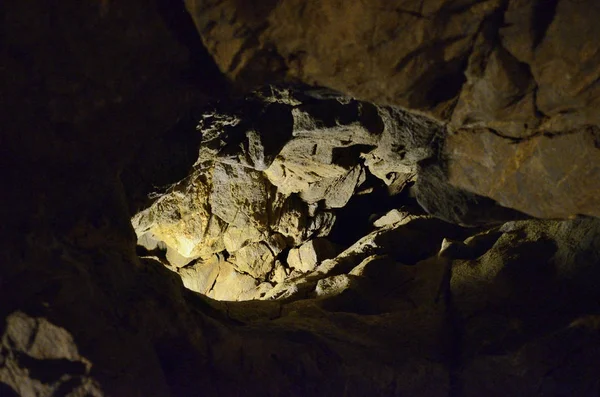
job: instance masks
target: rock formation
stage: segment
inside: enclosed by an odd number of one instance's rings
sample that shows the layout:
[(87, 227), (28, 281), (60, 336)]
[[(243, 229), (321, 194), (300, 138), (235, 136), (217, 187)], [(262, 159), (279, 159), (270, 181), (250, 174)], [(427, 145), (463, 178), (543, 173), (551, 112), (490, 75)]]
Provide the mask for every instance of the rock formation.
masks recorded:
[[(482, 1), (440, 0), (415, 2), (382, 0), (344, 5), (335, 0), (264, 2), (261, 7), (245, 7), (235, 0), (186, 0), (187, 7), (206, 46), (223, 72), (240, 85), (251, 86), (280, 77), (329, 87), (359, 98), (427, 114), (448, 126), (446, 147), (450, 180), (453, 185), (493, 199), (501, 204), (538, 217), (554, 218), (580, 214), (598, 216), (598, 173), (600, 157), (595, 149), (600, 121), (597, 110), (600, 103), (600, 57), (599, 46), (600, 28), (596, 22), (600, 16), (600, 4), (593, 0), (576, 1), (566, 0), (539, 1), (499, 0)], [(559, 166), (555, 162), (556, 150), (574, 155)], [(475, 154), (482, 145), (493, 158), (485, 161)], [(570, 192), (581, 189), (586, 191), (574, 201)], [(591, 170), (590, 175), (574, 171), (581, 168)], [(521, 189), (520, 184), (528, 184), (529, 190)]]
[(597, 396), (600, 392), (600, 219), (600, 122), (597, 111), (600, 99), (600, 6), (594, 1), (453, 0), (344, 2), (328, 0), (246, 2), (235, 0), (63, 1), (58, 4), (33, 0), (0, 4), (0, 144), (3, 181), (0, 236), (0, 396), (367, 396)]

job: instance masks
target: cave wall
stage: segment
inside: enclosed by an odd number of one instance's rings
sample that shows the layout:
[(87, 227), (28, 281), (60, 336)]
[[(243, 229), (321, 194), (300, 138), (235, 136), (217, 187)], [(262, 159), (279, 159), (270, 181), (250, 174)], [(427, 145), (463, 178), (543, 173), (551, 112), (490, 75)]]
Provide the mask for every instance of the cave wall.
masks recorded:
[[(243, 6), (239, 1), (215, 1), (187, 0), (187, 5), (206, 46), (223, 72), (239, 85), (251, 87), (275, 79), (285, 79), (330, 87), (361, 99), (392, 105), (428, 115), (444, 123), (449, 132), (446, 142), (449, 178), (453, 185), (493, 199), (501, 204), (538, 217), (554, 218), (580, 214), (598, 216), (598, 181), (600, 157), (597, 149), (600, 63), (599, 41), (600, 29), (595, 22), (600, 15), (600, 5), (594, 0), (573, 2), (569, 0), (543, 1), (500, 0), (490, 1), (439, 0), (427, 1), (363, 1), (346, 4), (335, 1), (298, 1), (262, 2), (260, 7)], [(561, 165), (555, 160), (558, 152), (563, 156)], [(572, 198), (572, 191), (578, 191), (577, 198)]]
[[(127, 396), (250, 395), (506, 395), (598, 395), (598, 343), (598, 220), (585, 217), (566, 221), (534, 220), (468, 229), (421, 214), (385, 225), (356, 242), (337, 257), (319, 264), (315, 275), (286, 281), (272, 292), (273, 302), (216, 302), (184, 288), (180, 278), (155, 259), (138, 257), (131, 216), (152, 204), (147, 192), (185, 177), (197, 158), (195, 127), (206, 104), (273, 80), (322, 85), (382, 106), (396, 106), (445, 126), (444, 167), (430, 170), (435, 177), (424, 191), (435, 193), (438, 180), (537, 217), (570, 217), (577, 214), (597, 215), (598, 121), (595, 109), (598, 104), (598, 7), (595, 2), (427, 1), (416, 7), (408, 2), (266, 2), (187, 1), (188, 15), (180, 2), (102, 1), (97, 2), (63, 1), (58, 4), (31, 0), (0, 3), (0, 145), (3, 182), (0, 235), (0, 394), (10, 396), (94, 395)], [(167, 165), (174, 156), (184, 157), (183, 165)], [(432, 194), (430, 204), (444, 202)]]

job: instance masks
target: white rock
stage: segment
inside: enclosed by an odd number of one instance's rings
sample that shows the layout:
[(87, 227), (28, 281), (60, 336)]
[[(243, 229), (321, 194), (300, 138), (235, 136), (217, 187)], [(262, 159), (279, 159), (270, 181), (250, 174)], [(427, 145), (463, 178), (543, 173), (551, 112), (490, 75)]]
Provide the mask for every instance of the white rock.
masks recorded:
[(289, 266), (302, 272), (309, 272), (315, 269), (318, 264), (324, 260), (334, 257), (336, 254), (336, 249), (328, 240), (321, 238), (316, 238), (301, 245), (300, 247), (292, 249), (288, 255), (287, 261)]
[(242, 274), (236, 271), (233, 265), (227, 262), (221, 262), (219, 265), (219, 273), (213, 288), (207, 295), (211, 298), (218, 300), (233, 301), (253, 299), (255, 294), (258, 292), (257, 287), (258, 282), (255, 279), (248, 275)]
[(275, 262), (275, 256), (273, 252), (266, 243), (262, 242), (249, 244), (238, 250), (235, 254), (232, 259), (235, 265), (240, 271), (248, 274), (257, 279), (265, 279), (265, 276), (273, 269)]
[(386, 214), (375, 221), (373, 225), (378, 228), (387, 226), (395, 224), (402, 225), (407, 223), (414, 219), (418, 218), (418, 216), (409, 214), (410, 213), (403, 212), (396, 209), (393, 209)]
[(322, 297), (335, 295), (339, 294), (350, 287), (353, 281), (348, 275), (342, 274), (322, 279), (318, 281), (315, 291), (317, 297)]
[(280, 261), (276, 261), (275, 267), (274, 267), (272, 276), (270, 281), (274, 283), (279, 284), (285, 281), (287, 274), (285, 269)]
[(218, 256), (216, 255), (205, 261), (196, 261), (193, 265), (183, 268), (178, 269), (178, 273), (182, 280), (185, 287), (193, 291), (203, 294), (207, 294), (213, 286), (220, 270), (220, 261)]

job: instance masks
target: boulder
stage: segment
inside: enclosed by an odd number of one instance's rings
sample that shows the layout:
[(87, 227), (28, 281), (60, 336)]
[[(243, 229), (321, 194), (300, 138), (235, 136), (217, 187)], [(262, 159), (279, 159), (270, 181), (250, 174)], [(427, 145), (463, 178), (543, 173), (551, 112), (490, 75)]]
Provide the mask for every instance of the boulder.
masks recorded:
[(309, 272), (315, 269), (317, 265), (323, 261), (323, 260), (335, 257), (337, 253), (337, 249), (327, 240), (323, 238), (316, 238), (306, 242), (299, 247), (290, 249), (287, 259), (287, 264), (292, 268), (304, 272)]
[(73, 336), (66, 330), (50, 322), (44, 318), (32, 317), (22, 312), (14, 312), (7, 317), (3, 333), (0, 340), (0, 391), (8, 396), (17, 395), (24, 396), (55, 395), (61, 390), (68, 390), (71, 395), (84, 395), (96, 397), (104, 396), (101, 386), (91, 373), (92, 363), (80, 354)]

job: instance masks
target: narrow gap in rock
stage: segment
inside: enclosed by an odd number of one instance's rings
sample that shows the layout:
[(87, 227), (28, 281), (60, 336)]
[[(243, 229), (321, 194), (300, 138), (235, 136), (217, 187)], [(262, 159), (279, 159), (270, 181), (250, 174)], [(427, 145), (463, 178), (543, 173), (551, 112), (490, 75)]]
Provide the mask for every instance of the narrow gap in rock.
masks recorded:
[(189, 52), (189, 70), (184, 72), (184, 77), (197, 84), (208, 91), (213, 95), (221, 96), (228, 92), (228, 83), (202, 42), (201, 38), (198, 34), (193, 19), (187, 10), (183, 0), (157, 0), (157, 7), (160, 14), (165, 25), (179, 43), (183, 45)]
[(549, 27), (554, 19), (559, 1), (557, 0), (536, 0), (534, 4), (532, 15), (532, 21), (533, 49), (537, 48), (543, 40)]
[(404, 206), (410, 207), (419, 212), (420, 207), (414, 198), (410, 197), (410, 185), (395, 194), (390, 194), (390, 188), (382, 181), (365, 169), (367, 176), (365, 183), (359, 187), (358, 191), (366, 191), (369, 193), (353, 195), (347, 204), (342, 208), (336, 210), (336, 221), (328, 237), (333, 243), (346, 247), (351, 245), (363, 236), (374, 230), (373, 221), (382, 216), (392, 209), (399, 209)]

